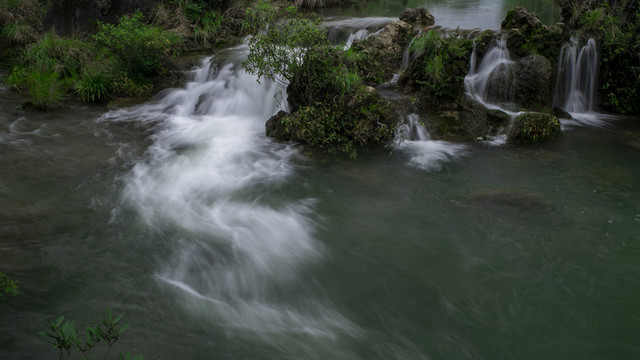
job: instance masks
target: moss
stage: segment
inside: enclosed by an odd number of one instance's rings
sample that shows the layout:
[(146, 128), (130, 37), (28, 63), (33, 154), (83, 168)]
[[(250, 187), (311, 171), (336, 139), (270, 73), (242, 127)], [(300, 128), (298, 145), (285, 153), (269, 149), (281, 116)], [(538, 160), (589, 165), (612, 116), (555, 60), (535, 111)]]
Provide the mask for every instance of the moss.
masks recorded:
[(537, 143), (543, 141), (552, 139), (561, 134), (560, 122), (556, 116), (545, 113), (535, 113), (531, 112), (519, 115), (514, 120), (514, 124), (509, 134), (509, 137), (512, 142), (527, 143)]

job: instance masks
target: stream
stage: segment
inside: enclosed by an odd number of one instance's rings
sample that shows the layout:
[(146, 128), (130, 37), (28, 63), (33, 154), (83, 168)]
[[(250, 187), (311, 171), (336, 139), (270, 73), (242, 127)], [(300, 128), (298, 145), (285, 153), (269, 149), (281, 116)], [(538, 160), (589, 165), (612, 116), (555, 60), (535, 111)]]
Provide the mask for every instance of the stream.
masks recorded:
[[(141, 353), (147, 359), (594, 359), (630, 359), (640, 357), (640, 262), (640, 169), (635, 152), (640, 150), (640, 118), (601, 115), (591, 105), (566, 109), (598, 121), (564, 121), (565, 135), (539, 145), (514, 148), (431, 140), (416, 115), (408, 114), (401, 134), (406, 140), (392, 153), (364, 153), (355, 161), (308, 153), (300, 146), (272, 141), (264, 135), (264, 122), (285, 105), (278, 86), (245, 73), (240, 66), (248, 50), (243, 44), (205, 57), (184, 88), (165, 90), (148, 104), (111, 111), (104, 106), (75, 103), (45, 113), (20, 111), (23, 96), (0, 86), (0, 270), (19, 281), (20, 293), (0, 305), (0, 359), (46, 359), (57, 355), (38, 333), (46, 329), (42, 322), (63, 315), (81, 328), (99, 323), (109, 308), (130, 324), (113, 351)], [(551, 7), (546, 1), (426, 1), (441, 26), (474, 17), (479, 7), (492, 15), (463, 27), (497, 28), (508, 6)], [(398, 15), (398, 2), (372, 1), (370, 7), (329, 20), (360, 31)], [(578, 102), (565, 90), (557, 95), (559, 104)], [(582, 51), (568, 46), (564, 51), (575, 58)]]

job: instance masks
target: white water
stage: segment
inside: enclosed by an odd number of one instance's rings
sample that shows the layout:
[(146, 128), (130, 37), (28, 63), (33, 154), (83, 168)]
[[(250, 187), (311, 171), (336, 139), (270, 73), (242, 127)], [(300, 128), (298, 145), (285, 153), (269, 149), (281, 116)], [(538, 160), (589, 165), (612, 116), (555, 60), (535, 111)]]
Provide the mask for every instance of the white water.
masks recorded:
[(410, 155), (409, 165), (428, 171), (437, 171), (441, 170), (444, 164), (450, 162), (455, 161), (467, 154), (467, 146), (446, 141), (432, 140), (427, 131), (420, 122), (418, 114), (409, 114), (398, 128), (398, 139), (400, 142), (399, 148)]
[[(501, 110), (511, 116), (512, 119), (521, 113), (513, 111), (508, 108), (513, 102), (514, 98), (514, 83), (513, 66), (514, 62), (511, 58), (506, 43), (506, 39), (503, 35), (484, 56), (479, 63), (475, 45), (471, 56), (469, 72), (465, 78), (465, 88), (468, 95), (489, 109)], [(497, 134), (489, 137), (485, 144), (491, 146), (501, 146), (507, 143), (507, 133), (513, 121), (511, 121), (507, 128), (499, 130)]]
[(329, 39), (332, 43), (336, 44), (344, 42), (344, 50), (349, 49), (355, 41), (363, 40), (383, 29), (388, 23), (397, 19), (382, 17), (369, 17), (365, 18), (331, 19), (324, 22), (323, 26), (328, 29), (328, 33)]
[(465, 89), (469, 95), (486, 106), (495, 108), (499, 104), (508, 104), (513, 102), (514, 96), (514, 89), (513, 62), (510, 57), (506, 44), (506, 38), (502, 37), (495, 44), (484, 56), (478, 64), (478, 62), (475, 46), (472, 53), (469, 72), (465, 78)]
[[(185, 88), (171, 91), (155, 103), (108, 114), (105, 119), (113, 121), (136, 121), (154, 126), (153, 144), (148, 151), (148, 160), (136, 164), (124, 181), (123, 202), (136, 211), (157, 238), (152, 241), (170, 241), (171, 257), (160, 262), (156, 276), (161, 286), (193, 320), (212, 324), (223, 323), (227, 329), (237, 329), (239, 337), (247, 334), (292, 353), (313, 357), (314, 347), (320, 347), (337, 357), (344, 354), (336, 344), (341, 337), (358, 334), (357, 328), (322, 299), (312, 298), (303, 292), (290, 291), (289, 299), (276, 298), (274, 289), (295, 286), (295, 281), (307, 265), (322, 258), (324, 249), (313, 237), (315, 223), (311, 220), (313, 200), (297, 199), (276, 201), (263, 199), (270, 191), (285, 186), (293, 170), (293, 158), (300, 156), (293, 147), (273, 142), (264, 136), (264, 122), (279, 109), (274, 95), (280, 90), (277, 85), (264, 81), (259, 85), (254, 77), (244, 72), (238, 64), (247, 49), (237, 48), (230, 52), (229, 60), (220, 62), (210, 70), (209, 62), (217, 59), (206, 59)], [(293, 342), (290, 334), (298, 334)]]
[(598, 54), (595, 40), (591, 39), (581, 46), (577, 37), (572, 37), (570, 41), (562, 47), (558, 64), (558, 73), (554, 98), (554, 105), (559, 107), (570, 113), (574, 121), (563, 119), (564, 123), (581, 125), (600, 126), (605, 124), (601, 115), (594, 111), (594, 106), (596, 99), (598, 68)]

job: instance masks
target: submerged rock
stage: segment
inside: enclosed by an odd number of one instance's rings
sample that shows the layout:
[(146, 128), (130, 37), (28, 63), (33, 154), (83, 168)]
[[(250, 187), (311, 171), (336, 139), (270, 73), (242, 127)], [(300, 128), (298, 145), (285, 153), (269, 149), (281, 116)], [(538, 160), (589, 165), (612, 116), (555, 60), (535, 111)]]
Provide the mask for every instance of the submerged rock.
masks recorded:
[(529, 113), (524, 113), (514, 118), (514, 122), (508, 135), (509, 140), (512, 144), (523, 143), (534, 143), (555, 138), (562, 133), (559, 121), (557, 117), (551, 114), (544, 113), (528, 112)]
[(484, 208), (499, 210), (537, 210), (550, 207), (550, 202), (546, 198), (539, 194), (516, 190), (506, 190), (490, 189), (488, 190), (481, 190), (470, 194), (465, 197), (463, 201), (468, 204)]

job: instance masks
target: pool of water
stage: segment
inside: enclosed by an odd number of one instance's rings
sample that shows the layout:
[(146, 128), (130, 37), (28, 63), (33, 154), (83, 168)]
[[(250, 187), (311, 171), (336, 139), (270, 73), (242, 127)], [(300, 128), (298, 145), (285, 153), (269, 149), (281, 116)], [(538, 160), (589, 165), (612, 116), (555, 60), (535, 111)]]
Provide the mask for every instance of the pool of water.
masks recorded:
[(0, 270), (20, 282), (20, 294), (0, 304), (0, 359), (39, 359), (56, 357), (56, 352), (38, 332), (45, 330), (42, 321), (64, 315), (80, 328), (98, 323), (109, 307), (131, 324), (113, 351), (131, 351), (152, 359), (628, 359), (640, 357), (638, 341), (640, 288), (640, 167), (635, 156), (640, 147), (640, 117), (605, 118), (595, 127), (572, 124), (562, 137), (539, 145), (514, 148), (432, 141), (405, 141), (393, 153), (366, 152), (356, 161), (312, 155), (299, 146), (274, 142), (264, 137), (264, 121), (280, 107), (272, 97), (280, 89), (271, 83), (258, 84), (237, 65), (247, 50), (242, 46), (206, 59), (187, 85), (139, 107), (111, 111), (101, 106), (74, 104), (43, 113), (19, 110), (23, 96), (0, 87), (0, 252)]
[(359, 6), (349, 9), (330, 9), (319, 12), (327, 16), (370, 17), (397, 17), (408, 7), (414, 8), (425, 7), (435, 17), (435, 25), (451, 28), (471, 29), (475, 28), (488, 29), (498, 29), (507, 12), (517, 6), (523, 6), (529, 10), (537, 13), (545, 25), (553, 25), (560, 20), (560, 8), (553, 0), (401, 0), (370, 0)]

